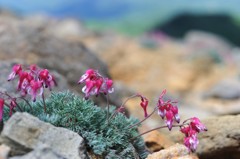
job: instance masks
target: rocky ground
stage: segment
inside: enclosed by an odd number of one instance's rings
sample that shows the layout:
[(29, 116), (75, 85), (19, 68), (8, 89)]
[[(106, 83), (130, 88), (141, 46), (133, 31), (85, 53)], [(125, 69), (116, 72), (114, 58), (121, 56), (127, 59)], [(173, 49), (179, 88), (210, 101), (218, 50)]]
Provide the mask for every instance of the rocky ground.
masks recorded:
[[(179, 101), (179, 112), (182, 119), (197, 116), (202, 119), (209, 129), (208, 133), (203, 134), (200, 138), (199, 148), (195, 154), (186, 156), (185, 149), (175, 143), (183, 143), (179, 139), (179, 134), (175, 131), (173, 137), (163, 132), (155, 132), (145, 136), (146, 143), (149, 149), (153, 151), (169, 148), (147, 158), (198, 158), (224, 158), (236, 159), (240, 158), (240, 134), (239, 129), (240, 97), (240, 50), (223, 39), (209, 33), (194, 31), (188, 33), (184, 39), (173, 39), (163, 34), (146, 35), (139, 38), (124, 37), (110, 32), (98, 33), (87, 30), (80, 22), (73, 19), (57, 20), (42, 16), (24, 17), (18, 17), (12, 14), (4, 12), (0, 14), (0, 57), (1, 63), (0, 90), (5, 90), (15, 93), (15, 89), (6, 81), (12, 65), (17, 62), (25, 64), (35, 63), (41, 66), (54, 70), (59, 84), (58, 90), (70, 89), (81, 95), (81, 90), (76, 83), (85, 70), (89, 68), (98, 69), (102, 74), (112, 77), (115, 82), (115, 93), (109, 98), (112, 104), (119, 106), (124, 99), (137, 91), (148, 97), (152, 106), (149, 110), (155, 106), (158, 97), (163, 89), (167, 89), (168, 96)], [(30, 134), (26, 135), (26, 139), (19, 139), (16, 132), (12, 130), (20, 126), (5, 127), (1, 135), (0, 158), (6, 158), (7, 154), (27, 154), (21, 157), (12, 157), (12, 159), (23, 158), (33, 158), (39, 156), (43, 158), (80, 158), (76, 149), (82, 144), (82, 137), (62, 129), (54, 128), (26, 114), (22, 118), (30, 118), (28, 122)], [(68, 142), (73, 147), (72, 152), (67, 150), (61, 151), (62, 147), (55, 147), (53, 141), (46, 141), (47, 136), (58, 131), (69, 134), (74, 141), (68, 139), (68, 134), (62, 142)], [(127, 103), (127, 107), (130, 114), (139, 118), (143, 118), (142, 112), (139, 108), (139, 101), (133, 100)], [(141, 131), (157, 126), (162, 122), (158, 116), (154, 116), (151, 120), (147, 120)], [(42, 126), (38, 129), (50, 131), (35, 136), (38, 130), (32, 127), (38, 123)], [(95, 99), (100, 105), (105, 105), (105, 96)], [(87, 158), (83, 146), (81, 154)], [(18, 116), (9, 121), (12, 125)], [(47, 157), (39, 155), (44, 153)], [(25, 128), (21, 131), (26, 132)]]

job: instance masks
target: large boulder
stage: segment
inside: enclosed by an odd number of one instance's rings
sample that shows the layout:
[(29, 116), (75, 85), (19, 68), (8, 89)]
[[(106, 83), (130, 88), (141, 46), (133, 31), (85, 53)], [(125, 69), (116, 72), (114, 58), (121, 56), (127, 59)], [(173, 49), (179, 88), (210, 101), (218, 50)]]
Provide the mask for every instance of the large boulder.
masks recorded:
[[(79, 40), (71, 40), (63, 38), (74, 35), (80, 39), (85, 35), (81, 35), (84, 31), (83, 26), (81, 26), (79, 22), (72, 20), (66, 20), (60, 21), (45, 17), (30, 17), (28, 18), (18, 17), (11, 15), (0, 14), (0, 60), (23, 59), (26, 64), (30, 64), (35, 63), (41, 67), (49, 69), (56, 70), (60, 74), (65, 77), (69, 86), (68, 89), (79, 92), (81, 92), (81, 88), (75, 89), (77, 82), (82, 74), (84, 74), (87, 69), (91, 68), (96, 69), (103, 75), (109, 77), (107, 66), (100, 58), (89, 49)], [(106, 101), (106, 96), (101, 96), (96, 100), (96, 104), (105, 105)], [(119, 100), (110, 100), (110, 103), (116, 105), (120, 105)], [(70, 29), (75, 27), (75, 31)], [(61, 35), (57, 36), (58, 31)], [(54, 28), (58, 26), (56, 30)]]
[(12, 157), (9, 159), (67, 159), (63, 157), (56, 153), (51, 150), (53, 149), (47, 148), (40, 148), (42, 149), (37, 149), (25, 155), (21, 156)]
[(66, 158), (73, 159), (82, 159), (87, 158), (84, 141), (85, 140), (76, 133), (71, 131), (64, 128), (57, 128), (52, 125), (39, 120), (38, 118), (34, 117), (27, 113), (15, 113), (5, 124), (4, 128), (1, 134), (1, 142), (11, 147), (11, 155), (21, 155), (31, 151), (35, 149), (46, 148), (50, 148), (56, 153)]
[[(239, 144), (240, 146), (240, 115), (227, 115), (229, 116), (215, 117), (209, 118), (205, 120), (203, 120), (203, 122), (206, 126), (208, 128), (208, 132), (200, 133), (198, 139), (199, 137), (199, 145), (196, 152), (199, 156), (202, 159), (223, 159), (228, 158), (235, 159), (239, 159), (240, 153)], [(181, 142), (183, 138), (182, 134), (177, 133), (177, 134), (172, 135), (171, 138), (177, 142)]]

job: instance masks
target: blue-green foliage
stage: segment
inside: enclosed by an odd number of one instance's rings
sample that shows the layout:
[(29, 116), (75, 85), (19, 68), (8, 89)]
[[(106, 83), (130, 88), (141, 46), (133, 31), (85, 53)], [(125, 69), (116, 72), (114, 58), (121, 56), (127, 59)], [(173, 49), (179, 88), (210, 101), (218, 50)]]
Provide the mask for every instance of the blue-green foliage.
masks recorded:
[[(131, 138), (138, 135), (138, 131), (135, 129), (125, 129), (129, 126), (139, 121), (133, 118), (128, 118), (119, 112), (118, 114), (107, 123), (107, 110), (96, 106), (91, 101), (83, 99), (69, 92), (62, 92), (60, 93), (52, 93), (51, 97), (46, 100), (47, 112), (48, 114), (44, 113), (43, 104), (41, 101), (33, 103), (31, 103), (33, 108), (32, 110), (25, 104), (21, 102), (21, 107), (24, 107), (26, 111), (44, 121), (52, 124), (58, 127), (64, 127), (69, 129), (79, 134), (85, 139), (86, 143), (92, 150), (95, 154), (103, 156), (105, 158), (122, 158), (126, 159), (131, 158), (145, 158), (147, 155), (147, 151), (145, 150), (144, 141), (139, 137), (132, 141)], [(110, 114), (115, 111), (115, 107), (111, 106)]]

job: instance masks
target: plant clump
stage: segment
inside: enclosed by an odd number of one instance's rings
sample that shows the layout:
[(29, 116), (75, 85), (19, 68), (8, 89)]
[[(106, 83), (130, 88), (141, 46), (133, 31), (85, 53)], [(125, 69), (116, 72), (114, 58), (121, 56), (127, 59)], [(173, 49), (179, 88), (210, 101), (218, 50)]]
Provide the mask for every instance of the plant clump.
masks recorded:
[[(6, 120), (16, 111), (27, 112), (46, 122), (48, 122), (58, 127), (63, 127), (76, 132), (85, 139), (87, 147), (95, 154), (107, 159), (116, 158), (122, 159), (123, 158), (129, 159), (134, 158), (146, 158), (149, 152), (146, 150), (144, 142), (141, 136), (152, 131), (164, 128), (168, 128), (170, 132), (173, 127), (178, 127), (180, 131), (185, 135), (184, 140), (184, 145), (188, 148), (189, 152), (194, 152), (197, 148), (198, 142), (197, 134), (204, 131), (208, 130), (197, 117), (190, 118), (180, 123), (180, 118), (177, 104), (178, 102), (171, 100), (164, 101), (164, 96), (167, 90), (163, 90), (152, 112), (148, 114), (148, 108), (149, 102), (147, 98), (138, 93), (129, 97), (118, 108), (109, 105), (109, 95), (114, 91), (113, 82), (111, 79), (102, 76), (97, 70), (89, 69), (79, 79), (78, 84), (85, 84), (81, 91), (85, 94), (85, 98), (82, 98), (67, 91), (63, 92), (54, 92), (49, 98), (45, 99), (44, 94), (45, 87), (51, 91), (53, 86), (58, 86), (54, 78), (47, 69), (43, 69), (35, 65), (31, 65), (24, 70), (21, 64), (17, 64), (13, 66), (12, 71), (9, 76), (8, 81), (12, 81), (18, 77), (18, 84), (17, 89), (21, 95), (17, 97), (13, 97), (6, 92), (0, 92), (0, 121)], [(140, 100), (139, 106), (143, 108), (144, 118), (140, 121), (132, 117), (128, 118), (124, 115), (125, 105), (131, 98), (139, 98)], [(141, 124), (152, 116), (156, 112), (163, 119), (165, 120), (165, 124), (155, 128), (139, 134), (138, 129)], [(89, 99), (92, 95), (98, 96), (101, 93), (106, 96), (106, 108), (101, 108), (93, 104)], [(27, 94), (32, 97), (32, 101), (26, 99)], [(37, 100), (38, 95), (43, 100)]]

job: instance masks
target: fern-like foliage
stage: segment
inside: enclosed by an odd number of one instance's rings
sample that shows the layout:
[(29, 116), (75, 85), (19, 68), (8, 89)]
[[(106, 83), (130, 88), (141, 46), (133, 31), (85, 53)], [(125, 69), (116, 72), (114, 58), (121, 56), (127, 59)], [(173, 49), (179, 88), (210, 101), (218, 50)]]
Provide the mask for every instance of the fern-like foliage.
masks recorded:
[[(25, 111), (33, 115), (46, 122), (48, 122), (58, 127), (64, 127), (80, 134), (85, 140), (87, 145), (95, 154), (100, 155), (108, 159), (121, 159), (146, 158), (148, 152), (146, 151), (143, 139), (140, 137), (134, 140), (130, 139), (138, 135), (137, 129), (127, 129), (127, 127), (138, 122), (138, 120), (133, 118), (127, 118), (124, 114), (118, 113), (107, 123), (107, 110), (96, 106), (91, 101), (83, 99), (69, 92), (57, 92), (59, 93), (54, 93), (46, 100), (47, 112), (45, 114), (43, 107), (43, 103), (40, 101), (31, 104), (32, 106), (32, 110), (25, 102), (18, 104), (25, 109)], [(114, 112), (115, 108), (114, 106), (111, 106), (110, 112), (110, 116)]]

